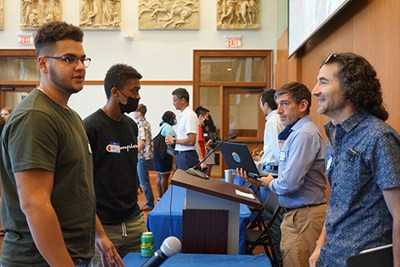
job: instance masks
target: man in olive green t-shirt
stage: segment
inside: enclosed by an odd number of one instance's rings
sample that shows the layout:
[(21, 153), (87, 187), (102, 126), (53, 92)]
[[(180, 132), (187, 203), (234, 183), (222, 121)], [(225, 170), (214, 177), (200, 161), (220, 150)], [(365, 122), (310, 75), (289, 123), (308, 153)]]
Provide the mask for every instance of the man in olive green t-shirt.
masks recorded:
[(35, 36), (35, 44), (38, 66), (41, 78), (39, 87), (35, 89), (15, 108), (7, 121), (1, 136), (1, 156), (0, 167), (3, 189), (3, 226), (6, 232), (3, 242), (1, 264), (7, 266), (77, 266), (89, 263), (94, 253), (95, 227), (95, 197), (93, 183), (93, 171), (91, 153), (83, 124), (78, 114), (68, 107), (69, 96), (82, 90), (87, 66), (91, 60), (85, 56), (82, 44), (83, 34), (78, 27), (62, 22), (49, 22), (40, 27)]

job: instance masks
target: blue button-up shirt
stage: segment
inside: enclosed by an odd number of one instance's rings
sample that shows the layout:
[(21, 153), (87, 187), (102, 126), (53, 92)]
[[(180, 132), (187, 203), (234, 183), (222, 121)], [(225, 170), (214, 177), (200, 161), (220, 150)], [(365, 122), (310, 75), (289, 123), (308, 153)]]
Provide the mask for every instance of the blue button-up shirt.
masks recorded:
[(291, 129), (292, 131), (282, 147), (279, 158), (279, 167), (278, 178), (273, 180), (270, 184), (269, 188), (278, 195), (279, 204), (283, 207), (290, 208), (295, 208), (310, 205), (322, 204), (326, 202), (326, 178), (324, 174), (325, 167), (323, 139), (315, 124), (311, 121), (311, 117), (308, 115), (298, 120)]
[(341, 124), (334, 126), (331, 122), (324, 126), (329, 139), (327, 144), (326, 157), (327, 174), (332, 190), (326, 217), (326, 229), (327, 241), (321, 251), (320, 262), (321, 266), (346, 266), (347, 257), (358, 254), (362, 250), (390, 243), (392, 239), (392, 218), (383, 197), (382, 190), (388, 189), (400, 186), (400, 137), (392, 128), (381, 120), (372, 115), (364, 113), (356, 113)]

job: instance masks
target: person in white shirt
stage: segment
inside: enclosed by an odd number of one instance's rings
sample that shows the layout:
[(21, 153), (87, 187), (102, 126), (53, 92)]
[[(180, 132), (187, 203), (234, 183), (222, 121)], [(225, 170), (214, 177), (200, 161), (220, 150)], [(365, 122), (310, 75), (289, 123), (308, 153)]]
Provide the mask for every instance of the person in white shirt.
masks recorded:
[(178, 121), (176, 135), (176, 137), (170, 136), (166, 136), (165, 140), (167, 145), (171, 146), (175, 145), (176, 163), (176, 168), (179, 169), (186, 170), (197, 165), (199, 161), (198, 155), (196, 151), (197, 144), (198, 126), (198, 119), (196, 114), (189, 106), (189, 95), (186, 89), (182, 88), (177, 88), (172, 92), (173, 100), (173, 104), (177, 110), (179, 110), (182, 112)]
[[(258, 168), (261, 175), (267, 175), (270, 173), (277, 175), (278, 171), (279, 158), (280, 150), (283, 144), (283, 141), (278, 140), (278, 134), (283, 130), (283, 126), (280, 120), (279, 115), (277, 112), (277, 105), (275, 101), (275, 89), (266, 89), (259, 98), (259, 104), (260, 108), (266, 116), (266, 120), (264, 132), (264, 140), (263, 153), (261, 158), (257, 165)], [(278, 248), (281, 240), (281, 235), (280, 226), (282, 222), (282, 214), (279, 214), (275, 220), (271, 228), (271, 236), (277, 248)], [(262, 186), (258, 188), (258, 195), (261, 202), (267, 205), (266, 201), (270, 191), (268, 187)], [(263, 216), (267, 222), (272, 219), (273, 214), (269, 212), (266, 208), (263, 213)], [(277, 249), (277, 255), (280, 262), (282, 262), (282, 256), (279, 249)]]
[(260, 97), (259, 102), (260, 108), (266, 116), (266, 120), (264, 132), (264, 139), (263, 154), (258, 167), (261, 174), (270, 173), (274, 174), (278, 172), (279, 155), (281, 147), (283, 142), (278, 140), (278, 135), (283, 129), (279, 116), (277, 112), (277, 105), (274, 98), (275, 93), (275, 89), (266, 89)]

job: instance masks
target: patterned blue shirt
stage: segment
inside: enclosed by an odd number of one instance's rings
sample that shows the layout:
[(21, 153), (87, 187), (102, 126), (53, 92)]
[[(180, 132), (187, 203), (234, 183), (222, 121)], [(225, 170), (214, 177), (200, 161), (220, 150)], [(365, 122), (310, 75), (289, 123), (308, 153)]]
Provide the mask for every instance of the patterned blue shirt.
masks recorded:
[(323, 266), (346, 266), (347, 258), (369, 248), (391, 243), (392, 237), (392, 218), (384, 200), (382, 190), (393, 188), (400, 186), (400, 137), (395, 130), (378, 118), (367, 113), (356, 113), (341, 124), (335, 126), (330, 122), (324, 127), (328, 138), (326, 156), (327, 175), (332, 189), (330, 200), (326, 216), (326, 229), (327, 241), (321, 252), (319, 264)]
[(324, 174), (325, 165), (324, 156), (324, 147), (322, 137), (315, 124), (311, 121), (311, 117), (307, 115), (295, 123), (291, 129), (292, 131), (282, 147), (279, 158), (279, 165), (278, 178), (273, 180), (270, 184), (269, 188), (278, 195), (279, 204), (283, 207), (290, 208), (296, 208), (308, 205), (312, 205), (321, 204), (326, 202), (326, 178)]

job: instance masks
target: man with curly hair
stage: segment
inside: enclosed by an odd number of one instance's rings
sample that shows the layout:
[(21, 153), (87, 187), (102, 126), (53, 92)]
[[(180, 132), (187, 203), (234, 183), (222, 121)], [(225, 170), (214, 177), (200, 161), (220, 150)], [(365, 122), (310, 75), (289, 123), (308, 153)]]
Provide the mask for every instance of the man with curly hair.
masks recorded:
[(324, 127), (328, 137), (326, 153), (326, 171), (332, 189), (325, 224), (315, 250), (310, 259), (310, 266), (345, 266), (348, 258), (359, 253), (363, 250), (387, 244), (393, 243), (394, 266), (400, 266), (400, 154), (400, 138), (397, 132), (384, 122), (388, 118), (388, 114), (383, 105), (381, 86), (375, 70), (365, 58), (352, 53), (343, 53), (328, 55), (320, 68), (316, 85), (312, 92), (318, 102), (318, 113), (326, 115), (331, 121)]

